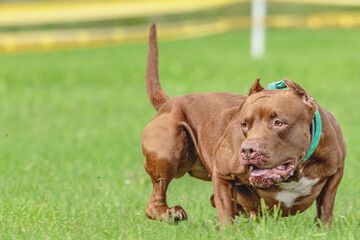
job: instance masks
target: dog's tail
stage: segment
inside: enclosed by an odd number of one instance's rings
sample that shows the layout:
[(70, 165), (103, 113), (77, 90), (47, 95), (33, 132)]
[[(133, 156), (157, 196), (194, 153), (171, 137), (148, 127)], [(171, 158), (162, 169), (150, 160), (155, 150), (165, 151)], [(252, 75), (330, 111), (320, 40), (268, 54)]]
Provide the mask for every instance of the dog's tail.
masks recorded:
[(146, 81), (146, 91), (149, 99), (154, 108), (158, 111), (161, 107), (169, 98), (167, 94), (162, 89), (159, 81), (158, 68), (158, 50), (156, 34), (156, 25), (154, 24), (150, 28), (149, 43), (148, 60), (147, 64)]

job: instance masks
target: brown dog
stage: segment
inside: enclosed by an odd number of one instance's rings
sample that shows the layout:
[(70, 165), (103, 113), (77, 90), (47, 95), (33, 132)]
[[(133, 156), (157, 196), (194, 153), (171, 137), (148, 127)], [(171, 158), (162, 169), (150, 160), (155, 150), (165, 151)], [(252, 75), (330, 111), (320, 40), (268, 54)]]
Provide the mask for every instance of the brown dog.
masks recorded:
[[(332, 216), (335, 195), (343, 173), (346, 148), (339, 125), (333, 116), (314, 102), (308, 94), (296, 83), (286, 79), (282, 80), (289, 90), (268, 90), (263, 88), (257, 80), (249, 92), (249, 96), (227, 93), (199, 93), (169, 98), (160, 86), (158, 74), (158, 55), (155, 24), (150, 30), (148, 63), (146, 77), (146, 90), (151, 103), (158, 112), (154, 118), (144, 129), (142, 141), (142, 149), (146, 159), (144, 165), (147, 172), (151, 177), (153, 185), (152, 193), (145, 212), (149, 218), (167, 220), (171, 218), (181, 220), (187, 217), (181, 206), (169, 207), (166, 201), (166, 193), (168, 185), (173, 178), (179, 178), (187, 173), (202, 180), (213, 181), (214, 195), (212, 203), (217, 208), (220, 224), (230, 222), (239, 213), (255, 215), (260, 211), (260, 199), (262, 198), (270, 209), (276, 206), (280, 207), (284, 216), (304, 211), (316, 200), (317, 204), (318, 217), (330, 223)], [(315, 125), (312, 121), (317, 110), (321, 119), (317, 124), (318, 144), (312, 144), (314, 137), (310, 126)], [(314, 152), (308, 152), (309, 146), (315, 145)], [(304, 156), (311, 153), (310, 158), (304, 161)]]

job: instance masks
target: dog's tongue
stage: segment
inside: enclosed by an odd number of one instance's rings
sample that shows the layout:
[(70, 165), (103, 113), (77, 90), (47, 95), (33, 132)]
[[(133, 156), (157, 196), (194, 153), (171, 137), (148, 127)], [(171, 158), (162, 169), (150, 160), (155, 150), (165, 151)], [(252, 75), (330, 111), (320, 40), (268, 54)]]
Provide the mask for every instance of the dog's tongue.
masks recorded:
[(250, 177), (250, 182), (255, 186), (261, 188), (267, 188), (274, 184), (275, 183), (277, 183), (281, 181), (281, 175), (280, 175), (276, 173), (271, 169), (258, 169), (252, 171)]
[(277, 171), (276, 170), (278, 169), (260, 169), (258, 170), (253, 170), (253, 171), (250, 176), (250, 177), (254, 177), (271, 178), (276, 178), (281, 176), (281, 174)]
[(251, 172), (251, 176), (253, 177), (260, 176), (265, 176), (272, 170), (270, 169), (256, 169), (258, 170), (254, 170)]
[(282, 181), (283, 178), (287, 178), (294, 167), (294, 163), (292, 161), (291, 164), (286, 165), (284, 164), (278, 166), (270, 169), (253, 169), (251, 172), (249, 181), (255, 186), (261, 188), (267, 188), (278, 182)]

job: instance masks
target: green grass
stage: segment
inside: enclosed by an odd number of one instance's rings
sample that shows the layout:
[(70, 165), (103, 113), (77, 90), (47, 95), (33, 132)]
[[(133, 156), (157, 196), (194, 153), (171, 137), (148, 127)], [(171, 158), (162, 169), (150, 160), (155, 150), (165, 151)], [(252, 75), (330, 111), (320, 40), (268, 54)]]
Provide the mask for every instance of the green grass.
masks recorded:
[(212, 184), (186, 176), (171, 183), (168, 193), (169, 205), (181, 204), (187, 212), (190, 220), (176, 224), (148, 220), (144, 212), (151, 190), (151, 183), (142, 166), (144, 160), (140, 147), (142, 130), (156, 113), (147, 99), (144, 85), (147, 45), (142, 44), (72, 51), (25, 54), (0, 56), (0, 239), (341, 239), (360, 239), (360, 233), (360, 160), (359, 96), (360, 78), (360, 32), (331, 30), (321, 31), (297, 30), (269, 30), (266, 57), (258, 61), (249, 58), (249, 31), (239, 31), (205, 38), (166, 42), (160, 42), (160, 76), (163, 87), (170, 96), (196, 92), (219, 91), (246, 93), (255, 79), (260, 76), (264, 85), (285, 77), (297, 81), (324, 107), (335, 115), (341, 124), (348, 146), (345, 173), (337, 195), (334, 214), (334, 224), (332, 230), (314, 225), (315, 212), (314, 205), (304, 213), (288, 218), (268, 217), (252, 222), (242, 217), (236, 219), (235, 226), (219, 232), (216, 210), (211, 207), (209, 199), (212, 192)]

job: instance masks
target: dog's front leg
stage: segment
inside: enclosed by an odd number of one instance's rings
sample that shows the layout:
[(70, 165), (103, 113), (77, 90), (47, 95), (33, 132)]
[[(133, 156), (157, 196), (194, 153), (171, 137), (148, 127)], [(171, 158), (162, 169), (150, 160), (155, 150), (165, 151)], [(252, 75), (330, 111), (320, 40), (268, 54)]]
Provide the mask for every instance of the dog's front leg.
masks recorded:
[(337, 191), (337, 189), (342, 178), (344, 169), (340, 168), (335, 174), (330, 177), (329, 178), (323, 188), (319, 196), (318, 196), (316, 200), (317, 204), (317, 218), (324, 221), (328, 226), (331, 226), (331, 223), (333, 215), (333, 210), (335, 198)]
[(216, 172), (216, 169), (214, 169), (212, 179), (214, 194), (215, 205), (217, 210), (220, 226), (221, 228), (225, 228), (227, 224), (232, 224), (234, 216), (235, 216), (234, 209), (234, 201), (232, 195), (232, 183), (228, 180), (226, 179)]

